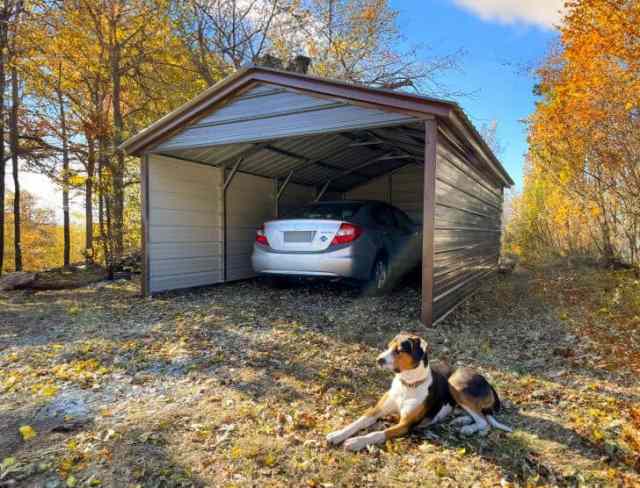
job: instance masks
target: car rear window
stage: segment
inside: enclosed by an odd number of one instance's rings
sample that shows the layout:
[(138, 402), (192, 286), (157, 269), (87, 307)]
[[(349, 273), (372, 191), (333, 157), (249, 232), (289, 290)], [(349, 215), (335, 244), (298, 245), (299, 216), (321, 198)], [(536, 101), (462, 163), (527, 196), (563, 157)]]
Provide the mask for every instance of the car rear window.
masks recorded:
[(355, 202), (351, 202), (347, 203), (321, 203), (313, 205), (309, 205), (295, 210), (288, 214), (285, 218), (323, 219), (326, 220), (342, 220), (349, 221), (359, 210), (363, 204)]

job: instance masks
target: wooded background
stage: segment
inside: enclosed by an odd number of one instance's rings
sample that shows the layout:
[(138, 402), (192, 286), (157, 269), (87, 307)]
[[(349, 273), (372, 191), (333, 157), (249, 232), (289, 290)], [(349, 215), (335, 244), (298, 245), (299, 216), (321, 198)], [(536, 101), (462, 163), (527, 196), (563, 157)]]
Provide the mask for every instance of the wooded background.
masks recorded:
[[(440, 83), (442, 73), (459, 67), (462, 51), (435, 58), (418, 46), (403, 51), (398, 46), (407, 45), (397, 24), (397, 14), (386, 0), (0, 0), (0, 175), (11, 168), (14, 192), (5, 192), (5, 178), (0, 178), (0, 271), (36, 270), (83, 261), (109, 265), (140, 246), (139, 163), (116, 149), (127, 138), (239, 68), (268, 54), (287, 61), (302, 53), (312, 58), (310, 73), (384, 88), (401, 89), (449, 98), (459, 96)], [(512, 199), (504, 242), (506, 250), (532, 260), (574, 255), (637, 265), (640, 227), (640, 3), (636, 0), (570, 0), (560, 29), (561, 39), (534, 73), (539, 103), (527, 122), (530, 147), (523, 190)], [(63, 223), (60, 227), (52, 212), (38, 207), (37, 197), (20, 191), (20, 171), (34, 171), (45, 175), (62, 190)], [(83, 225), (72, 224), (69, 207), (70, 193), (82, 195), (84, 212)], [(499, 154), (495, 123), (484, 128), (484, 134)]]
[(529, 132), (529, 151), (526, 161), (524, 188), (512, 203), (513, 214), (507, 227), (506, 247), (534, 262), (557, 256), (597, 258), (607, 264), (624, 264), (638, 267), (640, 226), (640, 3), (636, 0), (571, 0), (561, 28), (560, 44), (553, 47), (547, 58), (536, 71), (538, 82), (536, 91), (540, 98), (535, 111), (527, 121)]

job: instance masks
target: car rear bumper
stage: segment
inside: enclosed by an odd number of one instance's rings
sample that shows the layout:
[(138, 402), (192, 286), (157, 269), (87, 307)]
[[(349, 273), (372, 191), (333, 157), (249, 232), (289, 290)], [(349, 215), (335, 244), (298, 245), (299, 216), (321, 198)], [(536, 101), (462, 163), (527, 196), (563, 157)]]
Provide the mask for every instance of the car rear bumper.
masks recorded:
[(331, 251), (304, 253), (288, 253), (272, 251), (262, 246), (254, 245), (254, 250), (252, 256), (252, 265), (255, 272), (260, 274), (293, 276), (339, 277), (343, 278), (366, 279), (370, 273), (366, 263), (362, 263), (362, 259), (358, 259), (354, 256), (352, 246), (348, 246)]

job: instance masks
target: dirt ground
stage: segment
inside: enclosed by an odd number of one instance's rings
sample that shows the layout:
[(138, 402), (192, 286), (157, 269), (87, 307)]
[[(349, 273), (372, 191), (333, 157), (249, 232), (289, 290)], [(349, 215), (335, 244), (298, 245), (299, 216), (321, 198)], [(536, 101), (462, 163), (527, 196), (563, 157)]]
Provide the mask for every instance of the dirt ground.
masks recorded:
[[(366, 298), (340, 284), (302, 284), (286, 290), (273, 289), (258, 280), (142, 299), (135, 283), (98, 284), (75, 290), (0, 292), (0, 486), (54, 487), (75, 486), (134, 487), (239, 486), (377, 487), (386, 486), (640, 486), (640, 283), (626, 271), (556, 269), (522, 270), (487, 281), (473, 298), (433, 330), (419, 324), (419, 295), (415, 287), (405, 286), (386, 298)], [(432, 359), (479, 368), (495, 385), (505, 405), (498, 419), (514, 428), (514, 434), (493, 431), (486, 436), (466, 438), (446, 423), (355, 455), (325, 444), (324, 435), (354, 419), (388, 387), (391, 377), (375, 367), (375, 357), (384, 344), (400, 330), (416, 331), (430, 342)]]

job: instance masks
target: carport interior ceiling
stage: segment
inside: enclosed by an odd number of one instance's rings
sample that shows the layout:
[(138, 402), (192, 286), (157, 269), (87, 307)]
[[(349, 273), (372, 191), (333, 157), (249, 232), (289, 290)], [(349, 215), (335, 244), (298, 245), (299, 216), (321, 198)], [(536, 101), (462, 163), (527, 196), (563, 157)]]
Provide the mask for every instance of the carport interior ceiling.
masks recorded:
[[(263, 83), (254, 83), (242, 93), (231, 97), (222, 104), (213, 108), (152, 149), (153, 153), (230, 169), (236, 165), (239, 172), (312, 187), (322, 193), (344, 193), (369, 181), (408, 165), (422, 165), (424, 161), (424, 121), (412, 115), (344, 101)], [(463, 153), (470, 152), (471, 148), (460, 148)], [(441, 127), (441, 137), (447, 136)]]
[(327, 184), (326, 192), (346, 192), (371, 180), (407, 165), (422, 165), (424, 140), (419, 137), (420, 125), (398, 127), (372, 129), (303, 137), (284, 138), (266, 143), (234, 144), (204, 148), (160, 152), (161, 154), (186, 160), (231, 168), (242, 157), (241, 165), (238, 171), (258, 176), (283, 180), (290, 176), (289, 182), (321, 189)]

